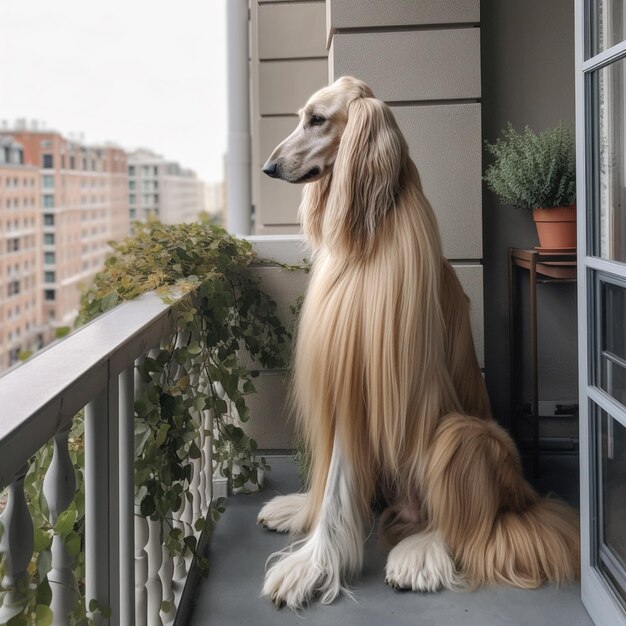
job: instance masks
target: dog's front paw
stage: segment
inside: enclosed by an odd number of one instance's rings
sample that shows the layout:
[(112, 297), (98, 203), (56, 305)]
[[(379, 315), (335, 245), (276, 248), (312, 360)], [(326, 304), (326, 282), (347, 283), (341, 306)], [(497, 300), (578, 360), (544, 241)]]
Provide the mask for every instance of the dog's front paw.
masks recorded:
[(406, 589), (415, 591), (432, 592), (443, 588), (458, 589), (463, 587), (462, 581), (456, 569), (442, 537), (434, 530), (413, 535), (406, 538), (396, 545), (388, 555), (386, 570), (386, 584), (397, 589)]
[(279, 560), (272, 565), (266, 574), (262, 594), (269, 597), (276, 606), (280, 608), (285, 605), (294, 610), (300, 609), (309, 604), (325, 585), (327, 574), (322, 566), (314, 560), (310, 551), (305, 547), (293, 552), (282, 555)]
[(294, 493), (289, 495), (278, 496), (266, 503), (258, 514), (257, 523), (271, 530), (296, 534), (301, 534), (306, 532), (305, 523), (307, 494)]

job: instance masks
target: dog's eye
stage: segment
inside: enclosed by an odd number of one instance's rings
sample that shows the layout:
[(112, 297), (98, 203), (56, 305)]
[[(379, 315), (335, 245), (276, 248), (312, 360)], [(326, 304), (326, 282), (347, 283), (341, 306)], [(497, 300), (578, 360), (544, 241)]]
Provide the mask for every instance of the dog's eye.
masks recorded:
[(319, 126), (323, 124), (326, 120), (327, 119), (323, 117), (318, 115), (312, 115), (309, 119), (309, 125), (312, 126)]

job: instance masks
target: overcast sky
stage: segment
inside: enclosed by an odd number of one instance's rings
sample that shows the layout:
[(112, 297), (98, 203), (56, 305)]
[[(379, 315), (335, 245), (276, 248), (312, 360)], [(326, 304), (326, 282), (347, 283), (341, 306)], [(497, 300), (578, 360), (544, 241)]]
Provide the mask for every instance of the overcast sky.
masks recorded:
[(194, 170), (208, 182), (222, 179), (222, 158), (226, 145), (225, 0), (72, 0), (0, 0), (0, 120), (22, 118), (43, 120), (51, 127), (63, 133), (84, 133), (86, 143), (113, 141), (127, 148), (147, 147)]

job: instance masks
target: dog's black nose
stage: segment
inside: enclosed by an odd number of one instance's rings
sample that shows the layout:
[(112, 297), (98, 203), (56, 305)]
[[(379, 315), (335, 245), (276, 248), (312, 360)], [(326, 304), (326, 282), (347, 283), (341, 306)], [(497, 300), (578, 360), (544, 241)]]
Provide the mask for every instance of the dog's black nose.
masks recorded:
[(269, 162), (264, 165), (263, 170), (264, 173), (273, 178), (279, 177), (279, 167), (278, 163), (274, 162)]

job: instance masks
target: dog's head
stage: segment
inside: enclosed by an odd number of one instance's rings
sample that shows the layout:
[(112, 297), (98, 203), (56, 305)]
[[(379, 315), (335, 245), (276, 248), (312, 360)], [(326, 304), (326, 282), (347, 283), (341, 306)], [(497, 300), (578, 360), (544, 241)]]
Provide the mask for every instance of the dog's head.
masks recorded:
[(283, 141), (274, 150), (263, 167), (263, 172), (271, 177), (294, 183), (305, 183), (320, 179), (332, 171), (337, 155), (341, 139), (348, 122), (350, 103), (359, 98), (373, 97), (372, 91), (365, 83), (352, 77), (347, 76), (339, 79), (329, 86), (323, 88), (311, 96), (307, 103), (299, 112), (299, 123), (295, 130)]
[[(371, 249), (378, 226), (397, 201), (408, 153), (408, 148), (390, 108), (383, 102), (374, 97), (372, 91), (365, 83), (352, 77), (343, 77), (313, 95), (299, 113), (300, 119), (298, 126), (273, 152), (262, 170), (269, 176), (294, 183), (312, 183), (305, 186), (300, 212), (304, 230), (315, 248), (323, 241), (335, 248), (363, 252)], [(417, 185), (419, 180), (415, 171), (414, 175)]]

